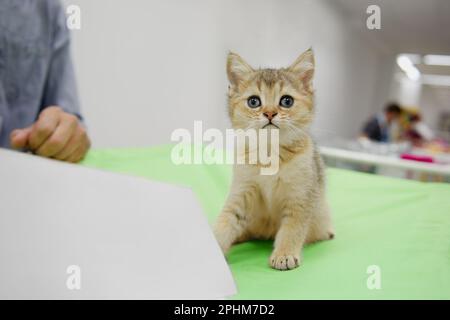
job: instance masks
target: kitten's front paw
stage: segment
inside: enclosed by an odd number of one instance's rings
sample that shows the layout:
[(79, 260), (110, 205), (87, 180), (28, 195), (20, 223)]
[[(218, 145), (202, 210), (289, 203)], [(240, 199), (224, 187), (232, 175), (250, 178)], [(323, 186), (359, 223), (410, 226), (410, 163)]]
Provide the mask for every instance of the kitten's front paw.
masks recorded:
[(214, 235), (224, 255), (226, 255), (226, 254), (230, 248), (230, 242), (227, 237), (226, 233), (222, 230), (218, 228), (215, 228), (214, 233)]
[(276, 254), (272, 254), (270, 258), (270, 264), (272, 268), (279, 270), (290, 270), (296, 268), (300, 265), (300, 257), (297, 255), (282, 254), (280, 255)]

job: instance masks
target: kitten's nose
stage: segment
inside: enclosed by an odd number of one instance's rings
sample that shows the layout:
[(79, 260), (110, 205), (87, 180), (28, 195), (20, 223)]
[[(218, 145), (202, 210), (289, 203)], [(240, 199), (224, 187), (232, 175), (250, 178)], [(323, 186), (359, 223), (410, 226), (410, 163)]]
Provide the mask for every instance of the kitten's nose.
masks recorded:
[(262, 114), (269, 120), (272, 120), (277, 114), (276, 112), (266, 112)]

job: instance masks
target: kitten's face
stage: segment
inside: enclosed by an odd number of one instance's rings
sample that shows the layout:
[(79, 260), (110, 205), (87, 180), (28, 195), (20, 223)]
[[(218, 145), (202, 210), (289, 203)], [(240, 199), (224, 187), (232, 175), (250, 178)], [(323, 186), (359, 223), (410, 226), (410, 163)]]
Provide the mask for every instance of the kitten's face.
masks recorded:
[(240, 57), (233, 53), (228, 54), (227, 71), (230, 83), (229, 98), (229, 112), (234, 129), (260, 129), (265, 128), (273, 130), (279, 130), (280, 143), (288, 143), (302, 138), (304, 131), (312, 121), (313, 113), (313, 98), (312, 79), (314, 72), (314, 57), (311, 49), (302, 54), (289, 68), (277, 69), (264, 69), (254, 70)]

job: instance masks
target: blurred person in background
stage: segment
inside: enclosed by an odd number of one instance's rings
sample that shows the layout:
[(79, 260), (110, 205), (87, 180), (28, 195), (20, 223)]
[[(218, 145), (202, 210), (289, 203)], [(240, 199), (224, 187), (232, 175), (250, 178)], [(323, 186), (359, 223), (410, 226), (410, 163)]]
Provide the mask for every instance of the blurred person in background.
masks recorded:
[(384, 111), (374, 116), (367, 121), (363, 127), (361, 135), (366, 138), (373, 141), (380, 142), (392, 142), (394, 139), (392, 135), (393, 129), (398, 126), (398, 121), (401, 115), (402, 111), (401, 107), (395, 103), (391, 103), (385, 107)]
[(413, 145), (421, 145), (426, 142), (432, 141), (435, 137), (434, 133), (422, 120), (420, 114), (413, 114), (409, 116), (408, 127), (405, 133), (405, 139), (411, 141)]
[(30, 151), (38, 155), (70, 162), (78, 162), (83, 158), (91, 145), (82, 121), (70, 51), (70, 35), (66, 23), (65, 12), (59, 0), (1, 0), (0, 5), (0, 147), (12, 148)]

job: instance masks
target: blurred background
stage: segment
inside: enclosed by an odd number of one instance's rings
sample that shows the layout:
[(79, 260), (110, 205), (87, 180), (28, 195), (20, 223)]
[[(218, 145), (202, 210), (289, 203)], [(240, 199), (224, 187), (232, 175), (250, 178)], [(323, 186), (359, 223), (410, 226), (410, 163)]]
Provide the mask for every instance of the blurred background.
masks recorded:
[[(264, 1), (252, 0), (129, 0), (65, 0), (66, 5), (75, 4), (81, 7), (81, 29), (73, 31), (73, 50), (83, 111), (95, 147), (142, 147), (170, 142), (171, 132), (177, 128), (193, 129), (194, 120), (202, 120), (205, 128), (230, 128), (226, 104), (227, 82), (225, 68), (226, 55), (230, 50), (238, 53), (255, 67), (286, 67), (302, 52), (312, 46), (316, 55), (316, 118), (312, 131), (322, 148), (328, 165), (393, 176), (430, 181), (448, 181), (450, 170), (450, 2), (446, 0), (268, 0)], [(367, 26), (367, 9), (372, 4), (380, 7), (380, 29), (369, 30)], [(400, 107), (400, 114), (385, 111), (387, 105)], [(381, 135), (373, 134), (377, 129)]]

